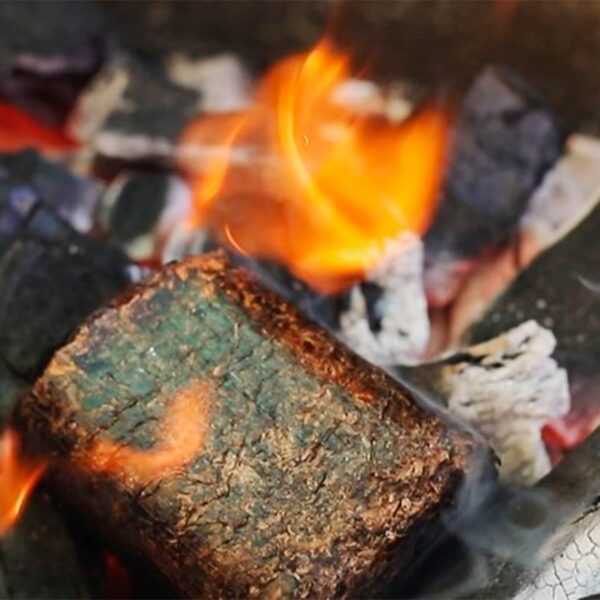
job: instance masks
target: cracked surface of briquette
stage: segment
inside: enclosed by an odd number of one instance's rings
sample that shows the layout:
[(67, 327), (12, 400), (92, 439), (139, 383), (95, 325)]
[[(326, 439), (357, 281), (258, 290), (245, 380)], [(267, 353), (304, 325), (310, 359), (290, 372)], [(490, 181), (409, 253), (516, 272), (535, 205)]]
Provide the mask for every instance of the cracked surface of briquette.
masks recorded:
[[(420, 544), (431, 532), (442, 508), (450, 502), (475, 444), (469, 435), (452, 428), (420, 406), (387, 375), (358, 358), (284, 302), (251, 282), (242, 271), (231, 268), (221, 256), (214, 255), (173, 265), (80, 329), (72, 342), (57, 354), (20, 412), (22, 422), (38, 429), (59, 457), (55, 471), (56, 486), (104, 529), (107, 536), (152, 560), (186, 595), (292, 595), (298, 597), (366, 594), (409, 565)], [(209, 381), (212, 391), (205, 414), (209, 433), (195, 459), (162, 477), (142, 484), (125, 471), (103, 472), (94, 467), (94, 442), (107, 437), (118, 444), (151, 451), (172, 397), (194, 381)]]

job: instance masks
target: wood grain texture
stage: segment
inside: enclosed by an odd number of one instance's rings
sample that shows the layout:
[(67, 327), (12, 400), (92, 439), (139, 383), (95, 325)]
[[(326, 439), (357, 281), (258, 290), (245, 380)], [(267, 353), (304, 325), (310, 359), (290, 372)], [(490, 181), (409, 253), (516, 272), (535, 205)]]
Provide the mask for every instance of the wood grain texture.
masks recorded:
[[(57, 353), (18, 413), (19, 423), (32, 437), (44, 439), (56, 458), (54, 473), (55, 489), (113, 542), (150, 560), (187, 595), (196, 597), (237, 596), (354, 596), (373, 593), (392, 576), (407, 570), (424, 544), (435, 535), (441, 510), (451, 504), (476, 443), (469, 435), (444, 423), (389, 377), (350, 352), (274, 294), (265, 291), (217, 253), (167, 266), (161, 273), (82, 327), (70, 343)], [(167, 456), (175, 452), (180, 460), (156, 472), (131, 468), (131, 457)], [(181, 447), (192, 448), (190, 457)]]

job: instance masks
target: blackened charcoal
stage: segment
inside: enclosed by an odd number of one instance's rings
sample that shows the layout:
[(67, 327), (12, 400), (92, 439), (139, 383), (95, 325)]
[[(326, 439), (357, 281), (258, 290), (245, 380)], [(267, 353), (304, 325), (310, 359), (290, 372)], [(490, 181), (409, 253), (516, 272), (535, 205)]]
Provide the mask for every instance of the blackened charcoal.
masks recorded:
[(118, 250), (100, 241), (81, 235), (44, 206), (38, 205), (22, 224), (0, 258), (0, 361), (10, 373), (26, 382), (32, 382), (58, 347), (64, 343), (83, 319), (116, 296), (129, 281), (127, 258)]
[(177, 86), (169, 80), (164, 70), (157, 64), (145, 62), (118, 50), (112, 54), (107, 62), (92, 80), (79, 99), (69, 126), (70, 131), (78, 138), (90, 143), (97, 154), (105, 158), (133, 162), (148, 161), (162, 163), (171, 163), (176, 145), (185, 125), (196, 115), (199, 109), (200, 96), (197, 92)]
[(125, 244), (152, 231), (156, 226), (167, 201), (167, 197), (169, 186), (169, 176), (162, 174), (147, 174), (128, 178), (123, 182), (114, 200), (114, 204), (110, 213), (108, 226), (111, 238), (120, 243)]
[[(92, 227), (95, 208), (101, 189), (100, 185), (73, 175), (59, 164), (49, 161), (32, 149), (16, 153), (0, 153), (0, 205), (3, 209), (0, 218), (6, 218), (7, 214), (5, 209), (22, 213), (38, 201), (55, 211), (58, 215), (80, 231), (88, 231)], [(0, 219), (0, 237), (4, 228)]]
[(160, 262), (168, 243), (180, 228), (190, 231), (186, 224), (191, 208), (191, 191), (183, 179), (171, 173), (161, 172), (129, 172), (117, 177), (102, 196), (100, 206), (98, 222), (105, 229), (108, 239), (123, 249), (133, 260), (142, 261)]
[(500, 68), (487, 68), (477, 79), (465, 97), (454, 139), (448, 173), (438, 215), (426, 237), (426, 262), (431, 265), (441, 258), (468, 259), (506, 240), (517, 223), (527, 204), (528, 199), (546, 171), (557, 159), (561, 151), (562, 137), (555, 117), (539, 98), (517, 77)]
[(600, 406), (598, 400), (600, 339), (600, 202), (580, 223), (558, 242), (539, 255), (515, 280), (511, 285), (488, 309), (483, 317), (466, 333), (466, 340), (470, 343), (476, 343), (494, 336), (530, 318), (553, 331), (557, 339), (557, 347), (554, 355), (558, 363), (567, 369), (574, 410), (581, 415), (589, 411), (599, 414)]
[(107, 37), (104, 20), (94, 3), (85, 1), (77, 2), (59, 0), (51, 2), (0, 2), (0, 96), (34, 113), (46, 122), (60, 124), (68, 113), (78, 92), (100, 65)]

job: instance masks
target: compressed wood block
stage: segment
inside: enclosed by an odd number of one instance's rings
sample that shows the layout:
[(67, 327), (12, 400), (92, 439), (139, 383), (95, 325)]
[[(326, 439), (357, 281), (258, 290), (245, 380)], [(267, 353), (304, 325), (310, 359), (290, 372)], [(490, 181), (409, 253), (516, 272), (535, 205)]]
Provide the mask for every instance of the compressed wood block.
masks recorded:
[(184, 594), (195, 597), (238, 596), (288, 596), (299, 597), (372, 595), (394, 575), (407, 571), (421, 550), (439, 531), (439, 514), (452, 503), (477, 444), (470, 435), (442, 421), (382, 371), (360, 359), (278, 297), (252, 281), (244, 270), (232, 267), (220, 253), (174, 263), (83, 326), (68, 345), (58, 351), (18, 413), (18, 422), (31, 439), (43, 439), (54, 454), (54, 488), (90, 523), (95, 523), (109, 541), (154, 563)]

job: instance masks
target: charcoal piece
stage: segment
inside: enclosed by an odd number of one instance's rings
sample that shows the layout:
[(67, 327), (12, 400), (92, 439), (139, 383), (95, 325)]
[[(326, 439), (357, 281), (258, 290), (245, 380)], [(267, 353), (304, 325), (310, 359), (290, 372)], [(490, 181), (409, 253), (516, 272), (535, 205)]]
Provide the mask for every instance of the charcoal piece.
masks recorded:
[(553, 114), (525, 85), (513, 75), (498, 68), (487, 68), (477, 79), (465, 97), (454, 137), (449, 168), (438, 214), (425, 238), (427, 278), (430, 295), (444, 297), (448, 292), (437, 288), (447, 284), (438, 272), (452, 269), (458, 262), (476, 259), (483, 252), (505, 241), (517, 224), (531, 194), (540, 181), (544, 173), (558, 158), (562, 144), (561, 134)]
[[(558, 597), (571, 600), (595, 596), (600, 592), (600, 509), (598, 501), (600, 490), (600, 474), (598, 468), (600, 457), (600, 431), (596, 431), (579, 447), (566, 456), (558, 466), (534, 487), (529, 489), (501, 488), (494, 490), (484, 508), (474, 515), (459, 519), (454, 525), (457, 539), (446, 541), (424, 564), (424, 571), (415, 574), (416, 587), (411, 596), (426, 598), (517, 598), (521, 600), (541, 600)], [(438, 567), (435, 578), (424, 576), (433, 565)], [(446, 562), (443, 572), (440, 567), (442, 559)]]
[(109, 219), (108, 228), (112, 239), (121, 243), (130, 242), (154, 229), (165, 206), (169, 182), (169, 176), (160, 174), (149, 174), (130, 178), (124, 182), (115, 199)]
[(68, 114), (79, 91), (99, 67), (103, 57), (106, 38), (104, 19), (93, 3), (85, 1), (77, 2), (59, 0), (55, 2), (4, 2), (0, 4), (0, 27), (2, 31), (0, 42), (0, 96), (33, 113), (47, 123), (57, 125), (61, 124)]
[[(0, 597), (9, 600), (21, 598), (75, 599), (97, 597), (101, 597), (101, 585), (86, 570), (94, 571), (101, 568), (100, 555), (91, 552), (73, 539), (66, 524), (45, 493), (39, 493), (31, 499), (17, 526), (0, 539)], [(86, 560), (82, 561), (84, 551)]]
[(210, 254), (166, 266), (155, 278), (83, 326), (73, 340), (56, 354), (30, 396), (19, 405), (18, 421), (29, 439), (44, 440), (54, 458), (54, 489), (89, 523), (95, 523), (109, 540), (151, 560), (184, 594), (193, 597), (318, 597), (372, 595), (393, 574), (406, 571), (422, 547), (436, 534), (442, 508), (450, 504), (477, 444), (472, 437), (432, 414), (386, 374), (349, 352), (320, 328), (303, 319), (293, 307), (252, 281), (245, 271), (232, 267), (220, 254)]
[(185, 126), (199, 111), (200, 96), (197, 92), (177, 86), (169, 80), (164, 70), (156, 64), (143, 62), (119, 50), (113, 53), (83, 92), (77, 103), (69, 123), (69, 130), (77, 138), (88, 142), (97, 154), (106, 159), (135, 163), (139, 162), (171, 164), (178, 140)]
[(17, 153), (0, 153), (0, 207), (10, 205), (16, 210), (23, 212), (27, 206), (39, 201), (53, 210), (59, 216), (81, 232), (89, 231), (93, 225), (94, 214), (101, 189), (100, 185), (72, 174), (59, 164), (46, 159), (34, 150), (27, 150)]
[(72, 333), (85, 317), (114, 297), (129, 281), (127, 270), (129, 264), (125, 256), (111, 246), (79, 234), (47, 208), (38, 205), (17, 231), (12, 242), (7, 245), (0, 259), (0, 358), (10, 371), (29, 383), (37, 376), (53, 353)]
[(591, 418), (600, 412), (598, 401), (600, 338), (600, 202), (566, 235), (554, 245), (543, 252), (518, 276), (507, 290), (493, 302), (480, 321), (474, 324), (465, 336), (465, 341), (473, 343), (482, 341), (532, 318), (542, 325), (551, 329), (557, 338), (557, 346), (554, 355), (557, 361), (568, 372), (573, 411), (582, 418)]
[(421, 357), (426, 347), (430, 331), (429, 320), (423, 282), (423, 243), (417, 236), (405, 234), (394, 243), (390, 243), (386, 253), (375, 266), (365, 273), (365, 283), (351, 287), (349, 307), (340, 314), (340, 327), (337, 335), (356, 352), (371, 362), (380, 366), (413, 363)]
[(161, 255), (170, 238), (175, 235), (178, 228), (190, 229), (187, 224), (192, 202), (190, 189), (182, 179), (170, 173), (157, 172), (153, 173), (125, 173), (117, 178), (107, 189), (100, 202), (99, 220), (105, 229), (108, 239), (124, 249), (132, 259), (140, 261), (160, 261)]

